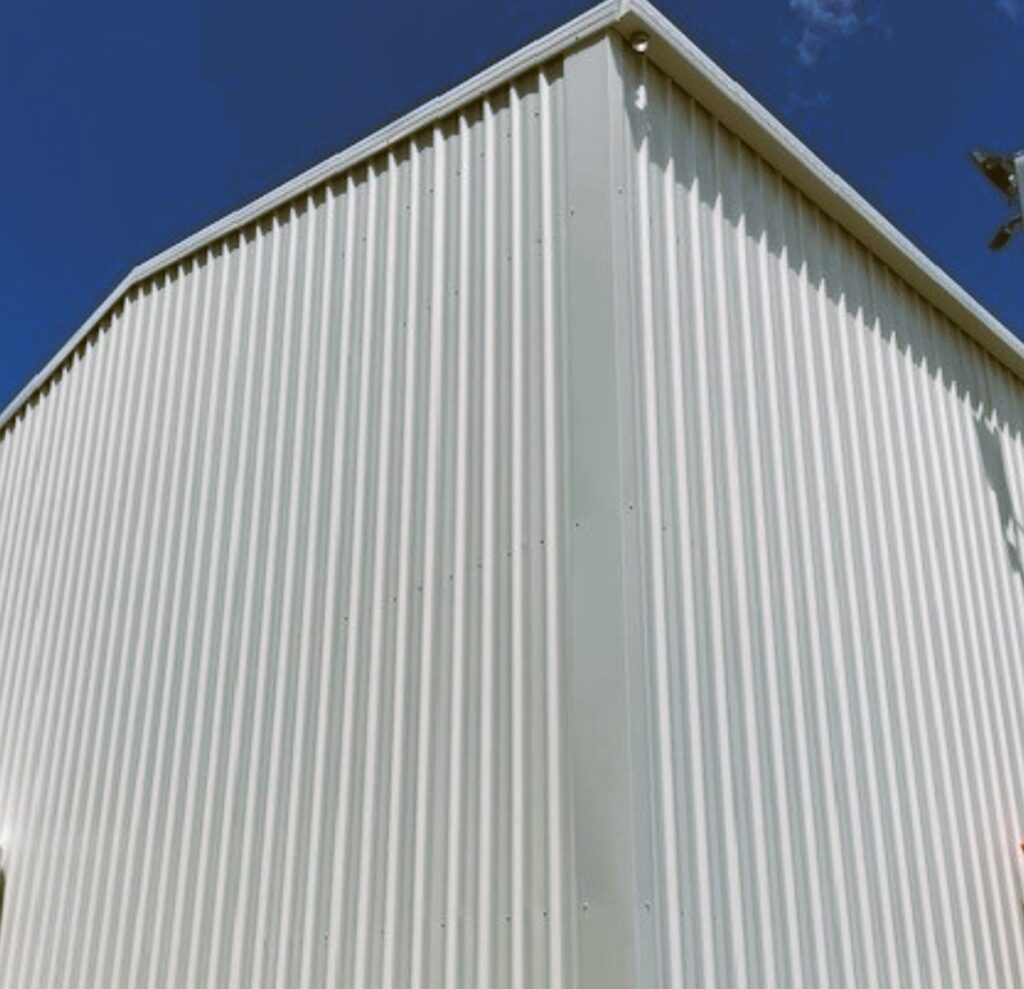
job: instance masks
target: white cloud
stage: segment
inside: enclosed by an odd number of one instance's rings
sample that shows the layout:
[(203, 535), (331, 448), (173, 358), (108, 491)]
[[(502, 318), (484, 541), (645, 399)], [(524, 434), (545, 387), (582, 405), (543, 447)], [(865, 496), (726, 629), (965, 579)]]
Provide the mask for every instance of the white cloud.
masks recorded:
[(1019, 19), (1024, 8), (1024, 3), (1020, 0), (996, 0), (996, 7), (1008, 16), (1015, 21)]
[[(856, 8), (858, 0), (790, 0), (790, 9), (804, 22), (803, 30), (797, 45), (797, 51), (800, 61), (807, 65), (813, 65), (825, 45), (834, 39), (851, 35), (861, 27), (861, 19)], [(996, 0), (1001, 5), (1014, 5), (1021, 0)]]

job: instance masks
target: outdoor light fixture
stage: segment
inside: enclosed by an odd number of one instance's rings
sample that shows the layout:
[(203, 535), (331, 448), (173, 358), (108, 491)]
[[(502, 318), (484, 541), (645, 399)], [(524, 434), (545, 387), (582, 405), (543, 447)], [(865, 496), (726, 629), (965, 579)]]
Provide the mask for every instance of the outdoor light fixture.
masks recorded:
[(989, 180), (1003, 195), (1010, 196), (1016, 192), (1016, 184), (1013, 159), (1009, 156), (981, 149), (971, 151), (971, 157), (975, 164)]
[(649, 46), (649, 36), (643, 32), (635, 32), (630, 38), (630, 44), (634, 51), (642, 54), (646, 52)]
[(1005, 247), (1012, 237), (1015, 229), (1021, 226), (1022, 218), (1020, 215), (1016, 215), (1005, 223), (995, 232), (988, 245), (990, 250), (997, 251)]
[(990, 240), (988, 245), (990, 250), (998, 251), (1005, 247), (1012, 238), (1014, 232), (1022, 223), (1014, 157), (982, 149), (976, 149), (970, 152), (971, 159), (994, 187), (1010, 201), (1011, 218), (998, 228)]

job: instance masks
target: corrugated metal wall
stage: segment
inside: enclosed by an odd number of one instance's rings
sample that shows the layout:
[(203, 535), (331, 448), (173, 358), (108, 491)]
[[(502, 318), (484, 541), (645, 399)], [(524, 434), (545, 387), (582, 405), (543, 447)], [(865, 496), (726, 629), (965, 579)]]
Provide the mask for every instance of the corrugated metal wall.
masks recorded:
[(1024, 831), (1024, 671), (1024, 385), (909, 288), (613, 32), (596, 34), (555, 61), (133, 288), (0, 437), (0, 830), (7, 874), (0, 952), (3, 986), (184, 985), (1010, 985), (1024, 982), (1019, 839)]
[(0, 439), (0, 832), (8, 869), (0, 960), (3, 986), (561, 984), (569, 978), (571, 866), (563, 743), (561, 282), (555, 275), (563, 245), (563, 86), (560, 60), (136, 288)]
[(641, 860), (653, 848), (652, 889), (657, 966), (665, 985), (1024, 985), (1019, 837), (1024, 833), (1024, 385), (906, 287), (662, 74), (618, 43), (627, 100), (627, 218), (631, 231), (633, 480), (639, 509), (626, 537), (636, 542), (636, 601), (644, 616), (631, 647), (644, 680), (651, 802), (636, 812), (650, 827), (639, 839)]

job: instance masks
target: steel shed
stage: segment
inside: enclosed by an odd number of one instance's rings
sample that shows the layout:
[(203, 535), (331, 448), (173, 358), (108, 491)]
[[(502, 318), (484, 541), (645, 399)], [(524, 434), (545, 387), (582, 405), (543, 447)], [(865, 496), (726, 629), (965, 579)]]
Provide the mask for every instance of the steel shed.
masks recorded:
[(602, 4), (455, 90), (134, 270), (0, 418), (0, 982), (5, 986), (397, 986), (1024, 985), (1020, 839), (1024, 831), (1024, 348), (644, 0), (617, 0)]

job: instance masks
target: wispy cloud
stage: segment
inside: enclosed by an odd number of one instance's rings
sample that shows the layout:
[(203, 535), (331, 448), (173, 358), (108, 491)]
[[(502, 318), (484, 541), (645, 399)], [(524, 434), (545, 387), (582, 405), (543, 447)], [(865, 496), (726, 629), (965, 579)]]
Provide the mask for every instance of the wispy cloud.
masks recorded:
[[(806, 65), (814, 64), (826, 44), (835, 39), (852, 35), (861, 27), (862, 21), (857, 9), (857, 0), (790, 0), (790, 7), (803, 23), (803, 29), (797, 44), (797, 53), (800, 61)], [(996, 0), (1001, 5), (1014, 5), (1021, 0)]]
[(788, 93), (784, 106), (786, 115), (817, 111), (831, 104), (831, 95), (824, 91), (816, 91), (809, 94), (794, 90)]
[(1024, 3), (1020, 0), (996, 0), (996, 7), (1008, 16), (1015, 21), (1019, 20), (1024, 9)]

